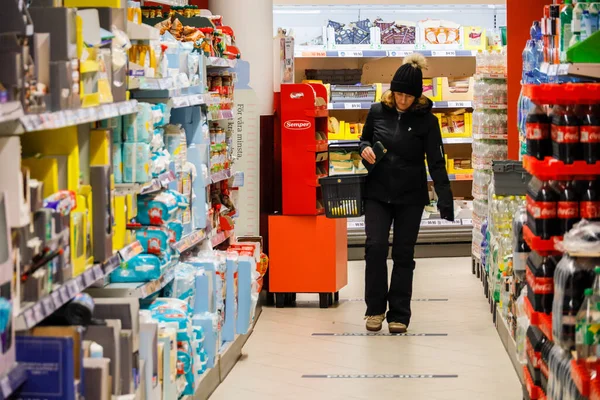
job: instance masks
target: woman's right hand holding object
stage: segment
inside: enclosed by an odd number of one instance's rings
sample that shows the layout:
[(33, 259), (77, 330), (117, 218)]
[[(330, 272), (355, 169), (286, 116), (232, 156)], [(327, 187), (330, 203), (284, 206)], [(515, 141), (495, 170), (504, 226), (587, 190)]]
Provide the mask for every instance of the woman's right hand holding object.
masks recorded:
[(364, 149), (361, 154), (362, 158), (368, 162), (370, 164), (375, 164), (376, 160), (376, 156), (372, 148), (369, 146)]

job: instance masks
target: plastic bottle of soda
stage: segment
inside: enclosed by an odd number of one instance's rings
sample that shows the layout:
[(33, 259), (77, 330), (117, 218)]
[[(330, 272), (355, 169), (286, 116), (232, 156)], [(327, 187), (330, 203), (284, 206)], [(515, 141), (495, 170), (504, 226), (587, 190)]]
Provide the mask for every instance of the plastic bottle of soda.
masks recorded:
[(542, 160), (546, 157), (551, 155), (552, 151), (552, 144), (550, 136), (550, 119), (541, 107), (535, 104), (527, 116), (526, 121), (526, 132), (527, 154), (540, 160)]
[(600, 159), (600, 107), (596, 104), (587, 106), (581, 119), (580, 138), (583, 155), (583, 159), (589, 164), (595, 164)]
[(527, 262), (526, 279), (528, 288), (527, 293), (529, 299), (532, 306), (535, 311), (548, 314), (552, 313), (553, 302), (554, 298), (554, 276), (556, 268), (556, 262), (554, 258), (542, 256), (535, 252), (531, 252), (528, 258)]
[(571, 164), (576, 160), (580, 160), (580, 140), (579, 121), (575, 115), (573, 106), (554, 106), (552, 113), (552, 123), (551, 127), (552, 147), (553, 157), (567, 164)]
[(530, 182), (527, 197), (528, 225), (534, 235), (541, 237), (543, 239), (549, 239), (557, 234), (557, 226), (558, 222), (557, 217), (557, 205), (559, 198), (558, 194), (551, 186), (550, 181), (541, 181), (534, 177)]
[(584, 183), (580, 201), (580, 215), (582, 219), (585, 219), (591, 222), (596, 222), (600, 221), (600, 188), (598, 182), (594, 176), (587, 176), (581, 179), (585, 182)]
[(573, 179), (569, 177), (566, 181), (560, 183), (560, 193), (557, 207), (558, 227), (557, 235), (562, 236), (570, 230), (580, 220), (579, 203), (578, 193), (577, 193)]

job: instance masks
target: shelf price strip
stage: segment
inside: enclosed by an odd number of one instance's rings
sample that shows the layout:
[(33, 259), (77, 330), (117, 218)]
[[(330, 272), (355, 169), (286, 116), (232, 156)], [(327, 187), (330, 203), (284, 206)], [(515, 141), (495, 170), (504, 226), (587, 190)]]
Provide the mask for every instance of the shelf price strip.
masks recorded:
[(458, 375), (445, 375), (423, 374), (334, 374), (328, 375), (302, 375), (302, 378), (311, 379), (441, 379), (458, 378)]

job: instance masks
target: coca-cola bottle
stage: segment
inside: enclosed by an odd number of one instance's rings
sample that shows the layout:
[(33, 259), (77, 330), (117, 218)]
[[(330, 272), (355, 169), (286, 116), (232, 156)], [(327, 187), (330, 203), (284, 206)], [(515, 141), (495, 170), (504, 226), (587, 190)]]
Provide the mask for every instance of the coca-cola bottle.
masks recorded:
[(575, 114), (573, 106), (554, 106), (552, 113), (552, 123), (551, 127), (552, 147), (553, 157), (567, 164), (571, 164), (576, 160), (580, 160), (580, 139), (579, 122)]
[(561, 236), (568, 232), (580, 220), (579, 211), (579, 200), (576, 188), (572, 178), (568, 178), (568, 180), (560, 183), (560, 193), (557, 207), (558, 227), (557, 235)]
[(550, 119), (544, 110), (540, 106), (535, 105), (527, 116), (526, 121), (526, 134), (527, 154), (540, 160), (542, 160), (546, 157), (552, 155), (552, 144), (550, 134)]
[(551, 257), (546, 257), (542, 256), (537, 253), (532, 251), (529, 256), (527, 262), (526, 278), (528, 289), (528, 298), (535, 311), (541, 312), (549, 314), (552, 312), (552, 305), (554, 297), (554, 275), (556, 267), (556, 260)]
[(549, 181), (541, 181), (535, 177), (530, 180), (527, 196), (528, 226), (535, 235), (545, 239), (549, 239), (553, 236), (556, 236), (558, 223), (557, 216), (557, 205), (559, 197), (557, 192), (553, 189)]
[(584, 181), (582, 191), (580, 198), (580, 217), (589, 221), (596, 222), (600, 221), (600, 187), (598, 180), (593, 176), (587, 176), (581, 179)]
[(583, 159), (589, 164), (595, 164), (600, 159), (600, 115), (599, 104), (587, 106), (581, 119), (580, 138), (583, 155)]

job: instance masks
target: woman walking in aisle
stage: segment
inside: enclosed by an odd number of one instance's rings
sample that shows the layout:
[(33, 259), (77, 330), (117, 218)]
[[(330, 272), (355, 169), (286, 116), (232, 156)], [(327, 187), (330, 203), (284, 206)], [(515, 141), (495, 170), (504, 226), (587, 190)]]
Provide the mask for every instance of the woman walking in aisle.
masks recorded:
[[(366, 270), (365, 274), (366, 328), (370, 331), (381, 331), (388, 304), (387, 321), (391, 333), (405, 333), (410, 322), (414, 265), (414, 252), (424, 208), (429, 202), (425, 156), (438, 198), (438, 206), (442, 219), (454, 220), (453, 197), (445, 165), (444, 151), (438, 120), (431, 112), (433, 103), (422, 94), (423, 75), (422, 70), (426, 68), (426, 60), (421, 54), (414, 54), (404, 59), (402, 66), (397, 70), (391, 83), (391, 90), (383, 94), (381, 102), (373, 105), (368, 114), (361, 139), (361, 155), (367, 164), (371, 164), (366, 183), (365, 221), (366, 225)], [(392, 251), (393, 267), (391, 282), (388, 289), (387, 259), (390, 228), (394, 222)], [(373, 146), (380, 148), (378, 160)]]

